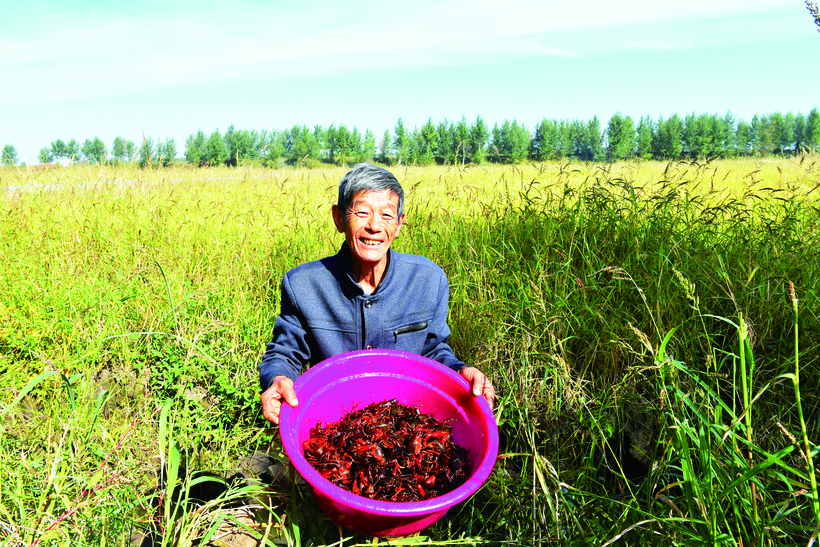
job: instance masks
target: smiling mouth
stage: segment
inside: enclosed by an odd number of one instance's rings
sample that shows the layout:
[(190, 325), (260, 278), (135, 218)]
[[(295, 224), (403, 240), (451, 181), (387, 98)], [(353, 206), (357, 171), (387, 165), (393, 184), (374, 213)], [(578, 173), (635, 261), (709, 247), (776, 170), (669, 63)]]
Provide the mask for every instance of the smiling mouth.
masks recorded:
[(359, 241), (366, 246), (376, 246), (380, 245), (383, 241), (374, 240), (359, 238)]

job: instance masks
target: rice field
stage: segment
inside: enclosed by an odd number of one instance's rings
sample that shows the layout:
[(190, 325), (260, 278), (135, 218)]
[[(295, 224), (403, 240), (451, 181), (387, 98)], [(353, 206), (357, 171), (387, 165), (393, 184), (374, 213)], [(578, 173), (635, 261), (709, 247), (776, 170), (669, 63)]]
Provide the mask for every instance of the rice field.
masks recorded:
[[(405, 188), (407, 219), (395, 249), (427, 256), (445, 269), (451, 284), (450, 341), (460, 358), (489, 374), (499, 391), (496, 413), (501, 439), (500, 458), (484, 488), (418, 537), (391, 540), (391, 544), (560, 545), (807, 545), (816, 540), (820, 526), (817, 469), (819, 428), (820, 156), (809, 155), (777, 159), (597, 164), (565, 163), (391, 168)], [(241, 540), (290, 545), (370, 545), (379, 541), (339, 528), (325, 517), (289, 470), (275, 429), (260, 417), (256, 368), (278, 312), (280, 278), (290, 267), (334, 253), (342, 241), (332, 225), (330, 208), (345, 167), (263, 169), (258, 167), (145, 169), (103, 165), (46, 169), (0, 168), (0, 408), (0, 545), (244, 545)]]

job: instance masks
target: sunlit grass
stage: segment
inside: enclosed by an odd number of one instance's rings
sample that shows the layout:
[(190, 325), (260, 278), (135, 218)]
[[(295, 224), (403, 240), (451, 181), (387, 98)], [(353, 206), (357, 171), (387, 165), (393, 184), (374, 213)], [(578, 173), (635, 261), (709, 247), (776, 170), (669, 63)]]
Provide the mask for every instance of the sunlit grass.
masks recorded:
[[(407, 219), (396, 249), (428, 256), (443, 266), (451, 280), (451, 342), (461, 357), (488, 372), (499, 387), (498, 409), (503, 455), (485, 488), (425, 533), (434, 541), (507, 541), (523, 544), (603, 544), (618, 537), (630, 544), (806, 544), (818, 523), (814, 458), (818, 436), (818, 285), (820, 277), (817, 156), (790, 159), (695, 162), (394, 168), (407, 193)], [(161, 473), (176, 456), (182, 493), (196, 486), (196, 471), (232, 472), (251, 451), (267, 451), (279, 458), (275, 433), (258, 416), (256, 365), (278, 312), (279, 280), (292, 266), (336, 252), (342, 238), (332, 227), (330, 211), (344, 168), (274, 170), (247, 168), (141, 170), (133, 167), (77, 166), (46, 170), (0, 169), (4, 193), (0, 215), (0, 411), (5, 421), (0, 438), (0, 538), (6, 544), (96, 544), (150, 531), (181, 546), (221, 529), (222, 507), (243, 499), (259, 516), (249, 531), (291, 543), (333, 544), (342, 538), (301, 493), (230, 484), (223, 500), (195, 513), (184, 504), (157, 510), (157, 498), (180, 496)], [(370, 540), (353, 536), (346, 545)]]

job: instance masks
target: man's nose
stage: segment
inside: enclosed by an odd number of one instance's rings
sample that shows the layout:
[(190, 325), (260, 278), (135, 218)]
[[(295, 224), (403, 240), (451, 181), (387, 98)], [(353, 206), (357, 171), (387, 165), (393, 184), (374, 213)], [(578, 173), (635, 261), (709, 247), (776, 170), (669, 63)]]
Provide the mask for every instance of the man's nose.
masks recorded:
[(382, 221), (379, 215), (374, 215), (369, 216), (368, 229), (374, 232), (379, 232), (382, 228)]

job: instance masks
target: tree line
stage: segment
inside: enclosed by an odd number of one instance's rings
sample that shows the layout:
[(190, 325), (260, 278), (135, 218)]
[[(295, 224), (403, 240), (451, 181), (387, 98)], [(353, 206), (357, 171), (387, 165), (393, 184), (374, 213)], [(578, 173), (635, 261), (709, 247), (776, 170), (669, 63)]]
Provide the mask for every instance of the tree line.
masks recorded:
[[(62, 160), (95, 164), (135, 162), (143, 167), (166, 166), (181, 159), (195, 166), (258, 164), (269, 166), (355, 163), (374, 160), (386, 164), (409, 164), (413, 165), (503, 163), (573, 159), (583, 161), (612, 161), (638, 159), (669, 160), (793, 154), (820, 148), (820, 113), (815, 106), (808, 115), (778, 112), (754, 116), (749, 123), (730, 114), (688, 114), (683, 117), (674, 114), (668, 118), (643, 116), (636, 122), (630, 117), (616, 112), (604, 128), (596, 115), (590, 120), (543, 119), (531, 129), (515, 120), (489, 126), (480, 116), (470, 123), (464, 116), (458, 121), (444, 120), (434, 123), (431, 117), (422, 126), (409, 129), (400, 117), (392, 131), (386, 129), (378, 141), (372, 131), (332, 124), (328, 127), (299, 125), (283, 130), (242, 130), (231, 125), (223, 134), (218, 129), (208, 135), (200, 130), (186, 138), (183, 157), (178, 159), (175, 139), (155, 140), (145, 136), (139, 145), (119, 136), (114, 139), (110, 152), (99, 138), (87, 139), (82, 143), (57, 139), (39, 152), (38, 159), (42, 164)], [(16, 149), (7, 144), (2, 153), (3, 164), (17, 164)]]

